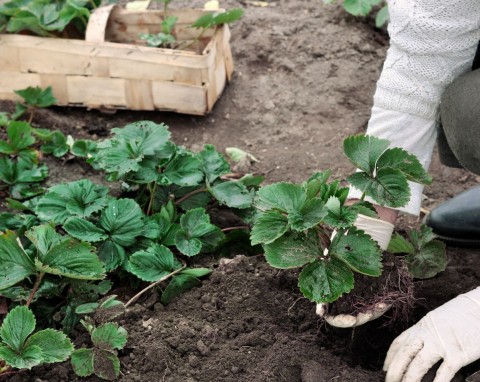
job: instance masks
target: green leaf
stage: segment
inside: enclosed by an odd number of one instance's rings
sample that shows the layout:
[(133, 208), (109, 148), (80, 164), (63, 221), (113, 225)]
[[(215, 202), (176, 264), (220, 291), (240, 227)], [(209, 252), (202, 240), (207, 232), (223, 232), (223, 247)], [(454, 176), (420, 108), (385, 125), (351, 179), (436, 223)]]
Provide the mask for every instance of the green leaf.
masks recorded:
[(69, 358), (74, 348), (72, 343), (65, 334), (59, 331), (51, 329), (45, 329), (34, 334), (27, 340), (26, 347), (33, 346), (38, 346), (41, 350), (42, 358), (42, 362), (48, 363), (63, 362)]
[[(346, 138), (343, 143), (345, 155), (349, 158), (352, 163), (362, 170), (373, 176), (377, 160), (384, 151), (388, 148), (389, 142), (388, 140), (380, 139), (372, 136), (364, 135), (354, 135)], [(358, 0), (354, 0), (356, 3)]]
[(96, 242), (104, 240), (108, 237), (102, 229), (96, 226), (92, 223), (86, 220), (76, 217), (72, 217), (67, 220), (63, 226), (63, 228), (67, 233), (76, 238), (83, 241), (90, 242)]
[(237, 181), (248, 187), (259, 187), (261, 183), (265, 180), (265, 176), (258, 175), (246, 174), (241, 178)]
[(75, 140), (70, 150), (72, 154), (78, 157), (87, 158), (91, 158), (96, 152), (97, 147), (97, 143), (95, 141), (86, 139), (81, 139), (79, 140)]
[(382, 253), (378, 245), (370, 236), (359, 230), (352, 228), (351, 229), (338, 231), (332, 240), (329, 250), (329, 255), (338, 258), (353, 270), (360, 273), (370, 276), (378, 277), (382, 274), (381, 253)]
[(306, 200), (306, 195), (301, 185), (299, 185), (288, 183), (277, 183), (260, 188), (257, 193), (256, 207), (262, 211), (266, 211), (270, 209), (277, 209), (283, 212), (287, 212), (300, 211)]
[(225, 235), (220, 228), (216, 227), (212, 230), (212, 231), (205, 235), (200, 238), (200, 240), (202, 244), (201, 252), (203, 253), (207, 253), (212, 252), (217, 249), (218, 246), (223, 243), (225, 239)]
[(146, 41), (147, 45), (151, 47), (160, 47), (169, 45), (175, 43), (176, 40), (174, 36), (168, 33), (167, 34), (162, 32), (155, 34), (143, 33), (139, 35), (140, 39)]
[(317, 303), (329, 303), (338, 299), (342, 294), (350, 292), (354, 286), (354, 281), (353, 274), (346, 264), (332, 256), (329, 260), (318, 260), (306, 266), (299, 275), (299, 287), (301, 291), (308, 299)]
[(142, 235), (148, 238), (153, 240), (157, 240), (165, 235), (170, 225), (169, 219), (163, 215), (159, 213), (150, 216), (145, 218), (145, 223), (143, 229)]
[(32, 134), (32, 129), (30, 125), (26, 122), (10, 121), (7, 127), (7, 132), (8, 142), (0, 141), (0, 153), (9, 155), (13, 154), (17, 154), (26, 149), (35, 143), (35, 139)]
[(118, 349), (119, 350), (123, 349), (127, 341), (127, 331), (123, 327), (119, 327), (118, 324), (109, 322), (102, 325), (94, 329), (91, 336), (93, 344), (97, 347), (101, 349), (108, 350)]
[(322, 188), (326, 183), (331, 174), (331, 170), (328, 170), (324, 172), (318, 172), (314, 174), (302, 185), (306, 192), (307, 200), (312, 199), (318, 196)]
[(251, 231), (251, 237), (250, 235), (252, 245), (263, 244), (269, 244), (273, 242), (282, 236), (287, 232), (288, 226), (288, 222), (287, 217), (278, 212), (274, 211), (268, 211), (257, 218), (253, 227)]
[(205, 13), (205, 14), (199, 17), (192, 25), (192, 27), (205, 29), (209, 28), (213, 26), (214, 14), (212, 13)]
[(200, 183), (203, 179), (204, 175), (202, 169), (202, 162), (189, 153), (181, 153), (176, 155), (172, 161), (167, 165), (162, 173), (159, 177), (159, 182), (164, 185), (175, 184), (181, 186), (194, 186)]
[(239, 163), (247, 161), (255, 162), (259, 162), (260, 161), (251, 154), (245, 151), (235, 147), (227, 147), (225, 150), (227, 154), (232, 161), (236, 163)]
[(32, 106), (37, 107), (43, 108), (51, 106), (57, 102), (57, 99), (53, 96), (52, 89), (50, 86), (44, 89), (38, 87), (29, 87), (25, 89), (13, 91), (17, 94), (24, 99), (25, 103), (26, 103)]
[(20, 353), (15, 351), (8, 347), (0, 345), (0, 360), (4, 360), (6, 363), (12, 367), (20, 369), (29, 369), (42, 363), (43, 359), (41, 349), (37, 346), (33, 346), (25, 347)]
[(132, 173), (141, 172), (140, 178), (145, 178), (146, 173), (150, 174), (151, 172), (156, 170), (155, 163), (152, 170), (152, 159), (170, 158), (173, 154), (174, 148), (169, 140), (170, 136), (166, 125), (147, 121), (143, 121), (130, 124), (121, 129), (117, 128), (113, 129), (114, 137), (99, 143), (97, 147), (98, 151), (95, 157), (95, 161), (100, 168), (113, 175), (115, 179), (120, 178)]
[(336, 196), (331, 196), (325, 205), (328, 210), (328, 214), (324, 220), (325, 224), (335, 228), (346, 228), (352, 226), (358, 216), (355, 209), (347, 207), (341, 204), (341, 202)]
[[(22, 158), (21, 157), (14, 161), (6, 157), (0, 157), (0, 182), (3, 182), (9, 185), (18, 185), (18, 183), (30, 183), (39, 182), (45, 179), (48, 174), (48, 169), (45, 165), (37, 166), (30, 161)], [(27, 186), (31, 188), (31, 185)]]
[(120, 199), (110, 201), (107, 206), (102, 212), (100, 223), (102, 227), (110, 236), (114, 242), (122, 246), (128, 246), (134, 243), (136, 237), (142, 234), (143, 228), (143, 212), (137, 203), (131, 199)]
[(175, 233), (175, 245), (180, 252), (185, 255), (190, 257), (196, 255), (201, 252), (202, 247), (202, 243), (200, 239), (196, 238), (189, 237), (184, 231), (180, 230)]
[(172, 16), (168, 16), (162, 21), (161, 26), (162, 24), (162, 29), (165, 34), (171, 34), (176, 23), (178, 19), (178, 17)]
[(375, 24), (377, 28), (381, 28), (383, 26), (388, 22), (390, 18), (389, 15), (388, 6), (386, 5), (380, 9), (377, 13), (375, 20)]
[(172, 280), (164, 291), (161, 297), (161, 301), (163, 304), (167, 304), (175, 297), (193, 288), (194, 287), (198, 287), (202, 284), (200, 280), (193, 276), (186, 274), (180, 274), (173, 276)]
[(180, 225), (182, 229), (188, 237), (199, 238), (208, 234), (214, 231), (217, 227), (210, 223), (210, 217), (206, 212), (204, 208), (198, 208), (189, 211), (180, 217)]
[(307, 235), (291, 233), (283, 236), (272, 243), (264, 245), (265, 255), (267, 262), (273, 267), (282, 269), (297, 268), (315, 260), (317, 258), (323, 256), (323, 251), (319, 242), (314, 233)]
[(67, 137), (60, 131), (54, 131), (52, 133), (41, 147), (41, 151), (46, 154), (52, 154), (56, 157), (61, 157), (65, 155), (69, 150), (69, 146), (67, 143)]
[(71, 356), (71, 364), (76, 375), (83, 377), (87, 377), (93, 374), (94, 372), (93, 360), (94, 354), (93, 349), (78, 349), (73, 352)]
[(383, 0), (344, 0), (343, 5), (344, 9), (349, 13), (355, 16), (367, 16), (371, 11), (373, 6), (377, 5)]
[(206, 268), (185, 268), (185, 269), (180, 272), (180, 273), (198, 278), (211, 274), (212, 272), (210, 269)]
[(97, 256), (94, 252), (95, 248), (86, 243), (79, 242), (71, 238), (64, 238), (61, 242), (52, 247), (45, 255), (40, 256), (36, 263), (37, 270), (42, 272), (78, 279), (89, 280), (104, 279), (104, 270), (103, 265), (99, 260)]
[(3, 342), (10, 347), (10, 348), (18, 353), (22, 353), (22, 349), (27, 338), (35, 329), (36, 323), (34, 315), (28, 307), (24, 306), (17, 306), (9, 312), (3, 321), (2, 325), (0, 328), (0, 336)]
[(359, 172), (352, 175), (347, 178), (350, 183), (370, 197), (376, 202), (381, 205), (395, 208), (404, 206), (410, 201), (410, 190), (406, 178), (400, 170), (388, 168), (383, 168), (378, 171), (375, 178), (371, 177), (366, 173)]
[(238, 8), (227, 11), (214, 15), (213, 24), (216, 25), (229, 24), (239, 20), (243, 15), (244, 13), (243, 9)]
[(288, 220), (292, 229), (300, 232), (314, 227), (324, 220), (324, 219), (330, 211), (328, 209), (320, 198), (312, 198), (314, 199), (307, 200), (300, 210), (299, 212), (289, 213)]
[(35, 268), (33, 262), (20, 246), (17, 241), (17, 237), (14, 232), (8, 231), (0, 235), (0, 290), (13, 286), (35, 272)]
[(205, 174), (206, 180), (210, 183), (212, 183), (221, 176), (227, 174), (231, 172), (230, 166), (223, 156), (217, 151), (213, 145), (205, 145), (204, 148), (197, 156), (200, 160), (202, 164), (202, 169)]
[(124, 248), (116, 243), (109, 239), (104, 242), (99, 246), (98, 251), (98, 255), (100, 260), (105, 264), (105, 268), (108, 273), (125, 263), (127, 259), (127, 256)]
[(46, 223), (42, 225), (36, 226), (26, 233), (25, 235), (33, 244), (38, 251), (39, 256), (44, 256), (50, 249), (56, 245), (62, 240), (62, 236), (56, 232), (54, 228)]
[(388, 249), (387, 251), (394, 254), (403, 253), (409, 254), (413, 254), (415, 251), (413, 245), (400, 235), (398, 234), (394, 234), (389, 243)]
[(101, 349), (95, 349), (94, 352), (93, 366), (95, 374), (101, 378), (107, 380), (113, 380), (117, 379), (120, 373), (120, 362), (116, 354), (110, 351), (105, 350)]
[(238, 181), (229, 181), (216, 184), (211, 189), (213, 196), (222, 204), (224, 204), (231, 208), (245, 209), (251, 207), (253, 202), (253, 197), (245, 185)]
[(130, 256), (130, 271), (142, 280), (150, 282), (155, 282), (171, 273), (176, 267), (174, 255), (166, 246), (156, 244), (144, 251), (138, 251)]
[(446, 249), (446, 244), (438, 240), (434, 240), (427, 243), (414, 253), (406, 255), (407, 268), (414, 278), (426, 279), (433, 277), (446, 269), (447, 262)]
[(48, 192), (39, 201), (36, 208), (37, 214), (42, 221), (51, 221), (57, 224), (63, 224), (69, 217), (76, 216), (86, 218), (99, 211), (107, 205), (109, 199), (108, 194), (108, 188), (104, 186), (95, 184), (88, 180), (87, 179), (57, 185), (50, 187)]
[(378, 215), (376, 210), (372, 203), (371, 203), (367, 201), (359, 201), (349, 206), (349, 209), (357, 212), (357, 214), (361, 214), (370, 217), (374, 218), (378, 218)]
[(389, 167), (391, 168), (400, 170), (406, 177), (410, 181), (427, 185), (432, 183), (432, 179), (425, 170), (415, 155), (410, 154), (406, 151), (397, 147), (395, 148), (388, 149), (378, 158), (377, 167), (377, 171), (381, 169)]
[(84, 315), (92, 313), (99, 307), (99, 304), (97, 303), (87, 303), (80, 305), (75, 308), (75, 313), (79, 315)]

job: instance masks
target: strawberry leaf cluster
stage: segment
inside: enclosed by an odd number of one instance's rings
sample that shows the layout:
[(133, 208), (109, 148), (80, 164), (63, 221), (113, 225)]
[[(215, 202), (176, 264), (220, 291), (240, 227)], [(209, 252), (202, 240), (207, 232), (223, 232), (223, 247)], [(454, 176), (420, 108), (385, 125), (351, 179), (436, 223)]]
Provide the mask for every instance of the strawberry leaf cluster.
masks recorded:
[[(377, 203), (391, 207), (403, 207), (410, 199), (409, 181), (425, 184), (431, 183), (431, 179), (416, 157), (399, 148), (389, 148), (389, 141), (364, 135), (347, 137), (344, 142), (344, 153), (359, 170), (348, 178), (348, 182), (363, 192), (362, 200), (346, 205), (349, 188), (341, 187), (338, 181), (328, 182), (330, 172), (316, 173), (307, 181), (301, 184), (285, 183), (276, 183), (260, 188), (256, 195), (255, 202), (257, 213), (251, 233), (251, 243), (263, 245), (267, 262), (274, 267), (282, 269), (301, 268), (298, 285), (305, 297), (317, 303), (331, 303), (354, 288), (354, 273), (377, 277), (382, 273), (381, 251), (377, 244), (368, 234), (356, 228), (354, 224), (359, 214), (376, 217), (374, 206), (363, 199), (367, 196)], [(407, 260), (412, 274), (430, 277), (444, 269), (445, 261), (435, 268), (432, 264), (438, 259), (444, 260), (444, 248), (431, 241), (427, 232), (422, 231), (420, 235), (412, 233), (412, 244), (407, 247), (399, 236), (392, 242), (404, 244), (401, 250), (409, 254)]]

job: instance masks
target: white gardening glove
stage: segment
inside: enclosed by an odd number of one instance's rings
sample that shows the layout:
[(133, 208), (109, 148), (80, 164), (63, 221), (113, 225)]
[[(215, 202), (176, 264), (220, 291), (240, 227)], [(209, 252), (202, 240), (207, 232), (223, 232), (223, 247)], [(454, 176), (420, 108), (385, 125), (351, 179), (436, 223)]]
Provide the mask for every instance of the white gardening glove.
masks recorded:
[(422, 378), (434, 364), (443, 359), (442, 363), (436, 374), (434, 382), (450, 382), (458, 370), (476, 360), (480, 358), (480, 287), (459, 296), (430, 312), (415, 325), (404, 332), (394, 340), (388, 352), (383, 369), (387, 371), (386, 382), (420, 382)]
[[(334, 316), (329, 315), (325, 315), (325, 310), (326, 304), (317, 304), (316, 312), (320, 317), (324, 317), (327, 322), (328, 323), (333, 326), (343, 328), (349, 328), (362, 325), (383, 315), (390, 307), (390, 305), (383, 303), (377, 303), (373, 309), (354, 316), (347, 314), (342, 314)], [(394, 225), (388, 222), (378, 219), (359, 214), (354, 224), (354, 226), (362, 230), (373, 238), (379, 245), (382, 250), (386, 250), (390, 241), (394, 229)]]

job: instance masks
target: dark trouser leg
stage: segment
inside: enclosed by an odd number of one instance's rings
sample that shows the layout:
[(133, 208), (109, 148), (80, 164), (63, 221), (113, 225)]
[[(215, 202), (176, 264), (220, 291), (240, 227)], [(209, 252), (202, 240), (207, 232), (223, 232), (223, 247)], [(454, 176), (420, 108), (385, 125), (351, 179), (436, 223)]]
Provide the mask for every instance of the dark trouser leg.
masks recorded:
[[(476, 174), (480, 174), (480, 70), (476, 70), (458, 78), (448, 87), (442, 97), (440, 112), (442, 126), (439, 130), (438, 141), (439, 151), (441, 162), (450, 167), (463, 167)], [(427, 218), (427, 223), (440, 238), (457, 245), (465, 245), (480, 246), (480, 185), (458, 195), (434, 209)]]

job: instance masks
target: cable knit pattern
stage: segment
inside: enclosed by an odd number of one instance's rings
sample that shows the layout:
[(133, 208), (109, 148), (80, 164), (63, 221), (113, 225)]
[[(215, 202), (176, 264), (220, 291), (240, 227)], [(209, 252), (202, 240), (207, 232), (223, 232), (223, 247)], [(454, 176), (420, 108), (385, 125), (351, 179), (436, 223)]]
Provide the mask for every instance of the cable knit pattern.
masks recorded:
[(404, 112), (430, 119), (435, 118), (443, 89), (458, 76), (470, 69), (480, 37), (480, 0), (388, 0), (391, 21), (388, 28), (391, 43), (374, 98), (374, 106)]

